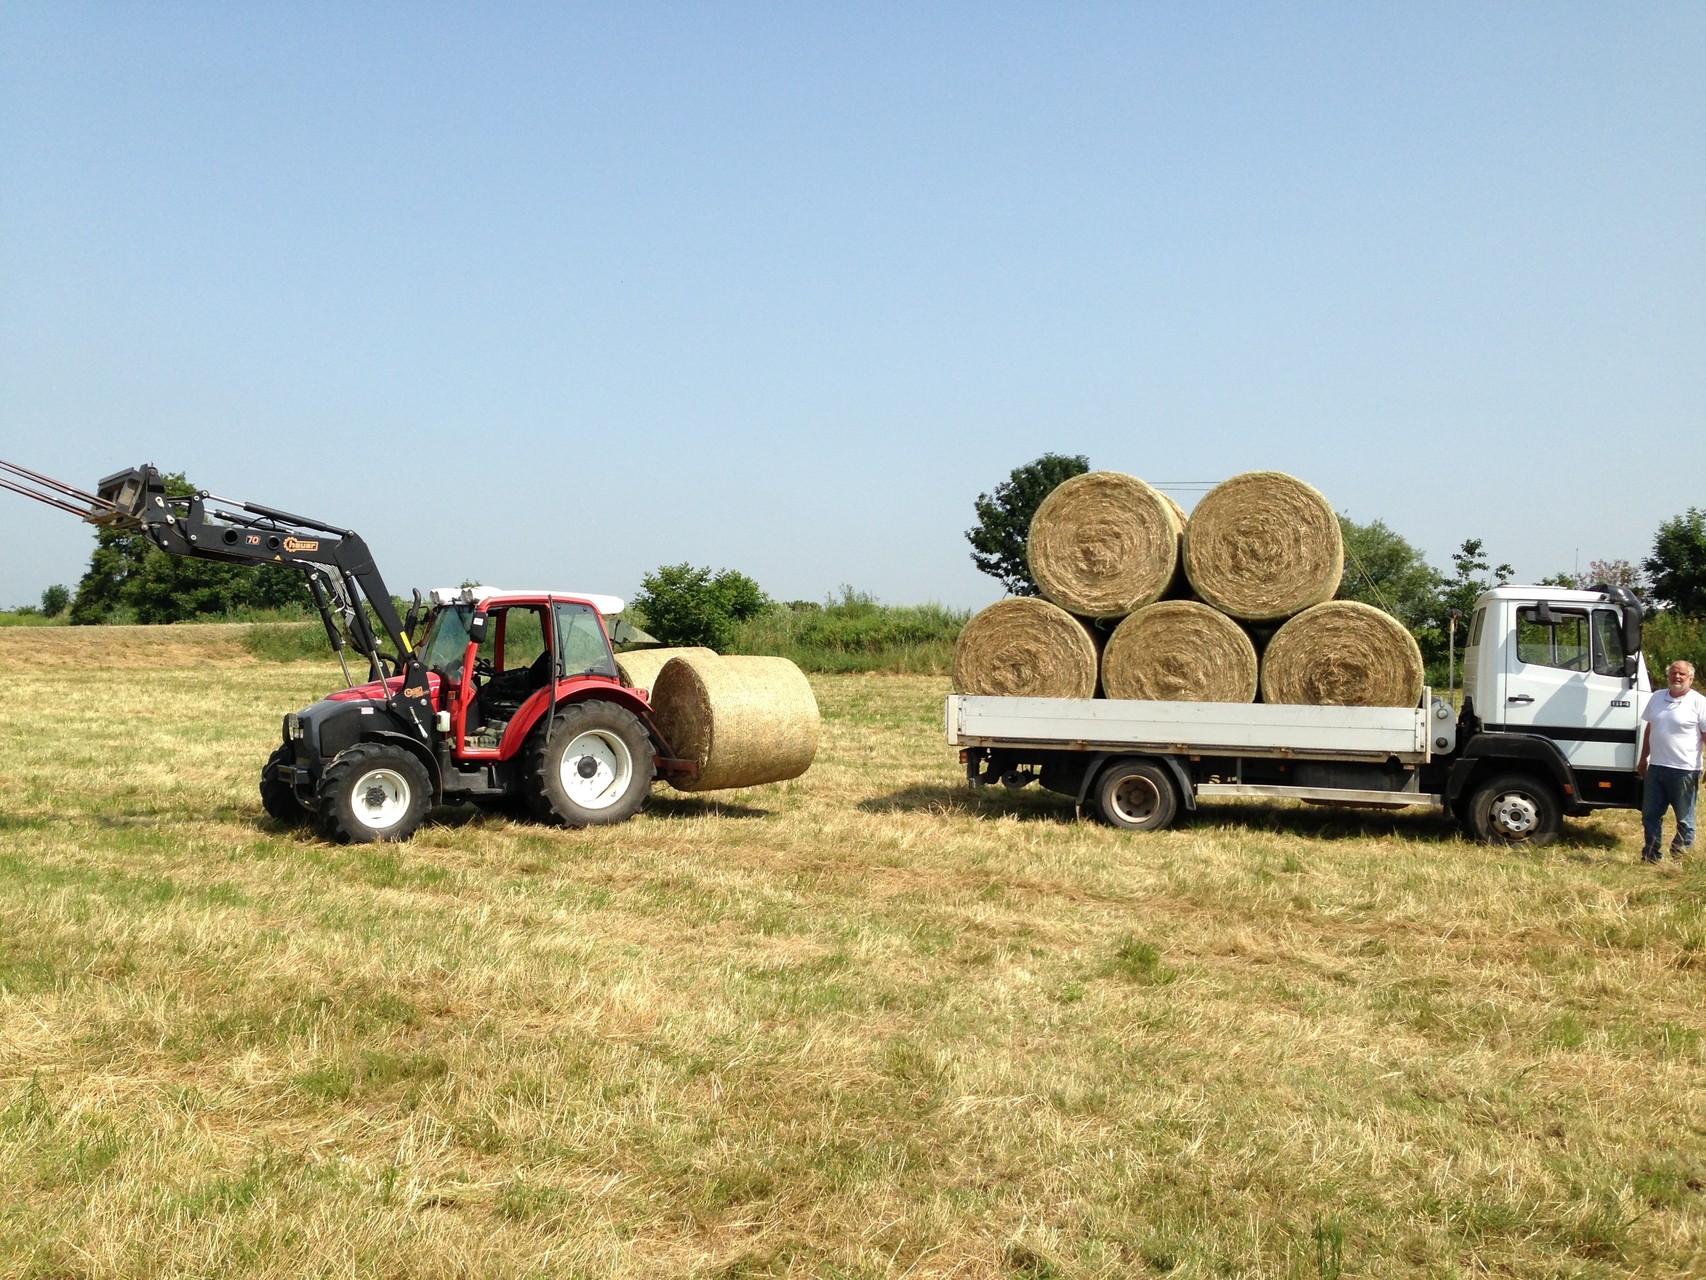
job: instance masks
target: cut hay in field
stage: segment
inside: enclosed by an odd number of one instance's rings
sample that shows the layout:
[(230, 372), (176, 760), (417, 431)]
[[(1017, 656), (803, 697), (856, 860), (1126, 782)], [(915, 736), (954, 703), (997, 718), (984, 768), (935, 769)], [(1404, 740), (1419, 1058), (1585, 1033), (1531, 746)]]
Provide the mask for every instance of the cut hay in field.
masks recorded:
[(1176, 504), (1137, 478), (1113, 471), (1096, 471), (1072, 477), (1050, 492), (1036, 511), (1029, 528), (1027, 554), (1031, 574), (1046, 599), (1075, 614), (1096, 618), (1121, 617), (1161, 597), (1176, 576), (1182, 523), (1175, 515)]
[(1423, 685), (1422, 659), (1416, 640), (1393, 616), (1371, 606), (1352, 601), (1332, 601), (1303, 611), (1278, 629), (1262, 655), (1261, 689), (1264, 702), (1315, 705), (1414, 707), (1419, 702)]
[(652, 700), (655, 719), (678, 756), (699, 763), (700, 778), (671, 782), (680, 791), (700, 791), (753, 786), (797, 777), (807, 771), (818, 750), (821, 724), (818, 706), (807, 678), (793, 662), (778, 657), (676, 654), (654, 678)]
[(666, 647), (637, 650), (615, 655), (619, 676), (625, 684), (646, 693), (648, 697), (659, 673), (672, 658), (679, 656), (716, 657), (716, 652), (708, 647)]
[(953, 678), (956, 691), (972, 695), (1091, 698), (1096, 691), (1098, 662), (1097, 647), (1084, 623), (1064, 610), (1040, 598), (1018, 597), (997, 602), (975, 615), (962, 630), (955, 649)]
[(1183, 566), (1192, 589), (1200, 599), (1234, 618), (1249, 621), (1276, 621), (1333, 598), (1344, 570), (1342, 537), (1337, 516), (1321, 493), (1302, 481), (1280, 472), (1264, 471), (1237, 475), (1213, 488), (1193, 510), (1183, 541)]
[(1192, 601), (1165, 601), (1146, 606), (1127, 617), (1114, 631), (1103, 652), (1101, 672), (1103, 692), (1107, 698), (1174, 701), (1254, 702), (1258, 685), (1258, 663), (1254, 645), (1239, 624), (1210, 606)]

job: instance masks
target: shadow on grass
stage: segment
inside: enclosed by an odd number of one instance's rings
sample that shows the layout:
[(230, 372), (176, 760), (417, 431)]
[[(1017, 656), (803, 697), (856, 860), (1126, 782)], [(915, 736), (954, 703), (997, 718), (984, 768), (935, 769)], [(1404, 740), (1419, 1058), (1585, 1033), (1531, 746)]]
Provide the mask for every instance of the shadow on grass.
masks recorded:
[(668, 819), (680, 819), (710, 816), (739, 819), (756, 819), (771, 816), (771, 810), (723, 801), (675, 795), (654, 795), (642, 812), (649, 817)]
[[(1178, 828), (1289, 835), (1324, 841), (1386, 838), (1442, 844), (1463, 838), (1454, 820), (1436, 811), (1357, 809), (1287, 804), (1212, 801), (1179, 815)], [(1069, 798), (1031, 788), (1015, 791), (1000, 787), (977, 788), (937, 785), (911, 787), (860, 802), (857, 808), (867, 813), (927, 813), (1066, 823), (1075, 821), (1074, 806)], [(1566, 820), (1554, 850), (1613, 850), (1622, 843), (1614, 833)]]

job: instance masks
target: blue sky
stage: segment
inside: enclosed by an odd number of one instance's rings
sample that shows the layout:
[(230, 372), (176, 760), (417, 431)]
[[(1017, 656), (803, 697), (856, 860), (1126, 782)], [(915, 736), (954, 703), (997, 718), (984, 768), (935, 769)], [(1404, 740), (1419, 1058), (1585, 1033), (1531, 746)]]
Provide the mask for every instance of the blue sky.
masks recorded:
[[(300, 511), (362, 532), (395, 591), (467, 580), (631, 595), (647, 569), (681, 561), (748, 572), (774, 597), (820, 599), (845, 583), (890, 602), (982, 606), (1000, 590), (971, 567), (964, 535), (977, 495), (1046, 450), (1164, 483), (1189, 508), (1207, 482), (1268, 467), (1306, 478), (1353, 520), (1383, 519), (1440, 565), (1471, 535), (1527, 578), (1648, 551), (1660, 521), (1706, 503), (1706, 6), (1692, 4), (122, 5), (0, 5), (0, 456), (79, 484), (147, 460), (223, 495)], [(0, 605), (31, 602), (85, 566), (93, 535), (70, 518), (0, 492)]]

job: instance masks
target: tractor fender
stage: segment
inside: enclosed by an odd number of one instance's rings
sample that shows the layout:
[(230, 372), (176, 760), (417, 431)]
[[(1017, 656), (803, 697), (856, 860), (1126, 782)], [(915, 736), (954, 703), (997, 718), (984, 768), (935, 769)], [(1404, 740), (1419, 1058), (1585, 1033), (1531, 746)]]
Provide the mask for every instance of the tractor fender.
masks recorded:
[(1098, 775), (1109, 762), (1120, 759), (1139, 759), (1153, 761), (1167, 768), (1174, 780), (1183, 806), (1188, 810), (1196, 809), (1195, 791), (1180, 761), (1172, 755), (1131, 752), (1099, 752), (1091, 756), (1080, 784), (1076, 802), (1079, 808), (1083, 807)]
[(1557, 787), (1566, 812), (1578, 812), (1580, 799), (1571, 767), (1556, 743), (1539, 735), (1501, 732), (1479, 732), (1465, 744), (1462, 755), (1453, 763), (1447, 781), (1447, 799), (1454, 812), (1461, 797), (1472, 789), (1477, 779), (1484, 774), (1510, 763), (1525, 765), (1532, 771), (1553, 781)]
[(588, 682), (563, 682), (571, 685), (557, 701), (554, 708), (542, 697), (537, 696), (524, 705), (506, 733), (506, 743), (512, 738), (517, 743), (524, 741), (549, 710), (592, 701), (608, 701), (631, 712), (651, 730), (651, 712), (648, 702), (631, 689), (603, 681)]

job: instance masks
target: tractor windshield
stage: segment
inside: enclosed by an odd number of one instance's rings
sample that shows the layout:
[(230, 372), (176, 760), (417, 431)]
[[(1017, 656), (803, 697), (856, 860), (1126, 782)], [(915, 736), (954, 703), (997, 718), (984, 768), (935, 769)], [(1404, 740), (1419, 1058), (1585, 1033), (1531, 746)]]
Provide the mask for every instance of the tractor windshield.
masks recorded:
[(422, 661), (426, 669), (438, 671), (452, 682), (460, 681), (466, 649), (470, 639), (468, 625), (474, 609), (469, 605), (444, 606), (436, 611), (429, 625), (422, 649)]

